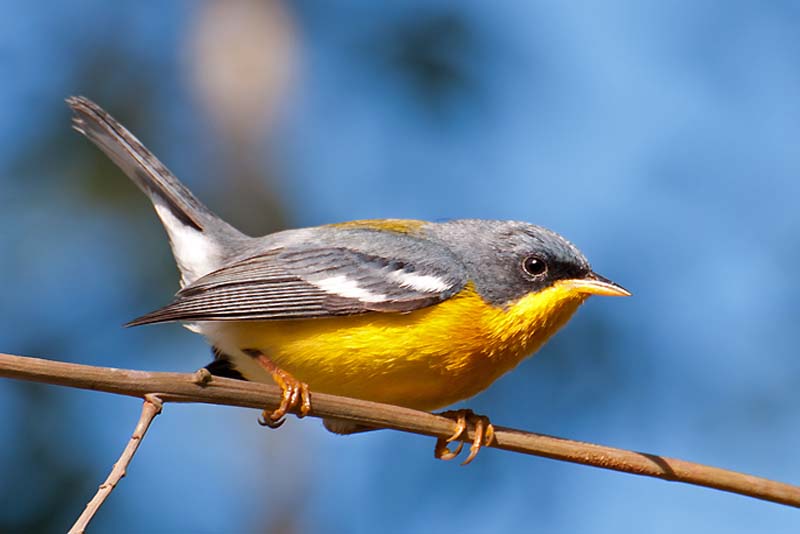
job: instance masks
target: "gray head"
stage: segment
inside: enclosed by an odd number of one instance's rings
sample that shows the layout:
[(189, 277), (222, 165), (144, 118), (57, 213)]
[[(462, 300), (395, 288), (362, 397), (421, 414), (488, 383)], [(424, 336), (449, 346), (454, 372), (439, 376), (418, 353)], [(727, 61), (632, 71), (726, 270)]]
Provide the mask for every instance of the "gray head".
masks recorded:
[(577, 290), (586, 294), (627, 295), (627, 291), (593, 272), (587, 259), (573, 244), (558, 234), (545, 228), (521, 222), (511, 221), (464, 219), (432, 225), (427, 229), (432, 238), (442, 241), (454, 252), (467, 268), (478, 292), (487, 302), (499, 306), (507, 305), (528, 294), (543, 290), (560, 281), (573, 281)]

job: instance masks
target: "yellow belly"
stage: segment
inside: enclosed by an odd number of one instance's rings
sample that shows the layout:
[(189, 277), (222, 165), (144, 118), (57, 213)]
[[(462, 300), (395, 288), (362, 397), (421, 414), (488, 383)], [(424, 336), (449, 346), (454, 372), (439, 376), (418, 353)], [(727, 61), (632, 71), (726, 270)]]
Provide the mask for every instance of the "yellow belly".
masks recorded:
[[(475, 395), (536, 350), (569, 319), (586, 297), (556, 286), (538, 293), (526, 296), (504, 309), (487, 305), (470, 287), (443, 303), (409, 313), (374, 313), (336, 318), (251, 322), (216, 323), (211, 341), (238, 362), (248, 357), (236, 352), (243, 349), (258, 349), (281, 367), (309, 385), (311, 390), (429, 410), (439, 408)], [(242, 371), (249, 380), (270, 381), (269, 375), (254, 376), (253, 365)]]

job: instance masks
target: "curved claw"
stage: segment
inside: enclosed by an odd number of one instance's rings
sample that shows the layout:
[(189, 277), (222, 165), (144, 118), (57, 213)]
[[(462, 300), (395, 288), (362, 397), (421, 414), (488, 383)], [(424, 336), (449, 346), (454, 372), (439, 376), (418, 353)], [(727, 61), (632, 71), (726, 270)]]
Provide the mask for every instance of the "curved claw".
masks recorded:
[(450, 450), (448, 444), (449, 442), (444, 438), (438, 438), (436, 443), (435, 448), (434, 454), (437, 459), (446, 460), (444, 461), (451, 460), (459, 455), (463, 447), (464, 443), (460, 441), (454, 450)]
[(457, 440), (467, 431), (468, 423), (472, 423), (474, 427), (474, 433), (469, 455), (461, 465), (466, 465), (473, 461), (482, 446), (491, 444), (494, 439), (494, 430), (493, 426), (487, 417), (478, 415), (468, 409), (446, 411), (439, 414), (446, 417), (455, 418), (456, 430), (449, 438), (438, 438), (435, 448), (435, 457), (444, 460), (449, 460), (454, 458), (461, 452), (464, 442), (460, 441), (457, 447), (451, 451), (447, 445), (451, 442)]
[(484, 416), (478, 416), (473, 414), (474, 418), (475, 430), (473, 441), (470, 447), (470, 452), (468, 456), (461, 465), (467, 465), (476, 457), (482, 446), (491, 444), (494, 438), (494, 429), (488, 418)]
[(435, 447), (434, 455), (437, 459), (446, 460), (451, 460), (460, 454), (464, 443), (460, 441), (454, 450), (450, 450), (448, 444), (458, 439), (467, 428), (467, 418), (466, 410), (455, 410), (453, 411), (447, 411), (440, 414), (446, 417), (451, 417), (455, 418), (456, 428), (453, 434), (447, 438), (438, 438)]
[(307, 384), (303, 382), (299, 382), (300, 398), (300, 404), (298, 418), (302, 418), (306, 416), (310, 412), (311, 408), (310, 392)]
[(273, 411), (264, 410), (259, 419), (259, 424), (275, 429), (283, 425), (287, 413), (293, 408), (298, 408), (298, 417), (302, 418), (310, 412), (311, 404), (309, 388), (307, 384), (298, 380), (293, 376), (279, 367), (263, 354), (257, 351), (244, 351), (252, 356), (266, 370), (272, 375), (273, 379), (282, 391), (281, 404)]
[(258, 422), (259, 425), (268, 427), (272, 429), (276, 429), (282, 426), (285, 422), (285, 417), (281, 417), (280, 419), (273, 421), (271, 418), (272, 412), (269, 412), (265, 409), (259, 417)]

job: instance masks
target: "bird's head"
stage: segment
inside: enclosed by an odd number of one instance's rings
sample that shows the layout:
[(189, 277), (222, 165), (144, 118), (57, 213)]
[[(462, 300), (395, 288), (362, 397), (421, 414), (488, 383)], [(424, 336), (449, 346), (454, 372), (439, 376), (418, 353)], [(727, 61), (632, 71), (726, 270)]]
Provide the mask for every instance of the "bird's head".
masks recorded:
[(467, 219), (444, 223), (436, 230), (439, 239), (446, 241), (460, 261), (466, 266), (473, 288), (494, 312), (489, 313), (489, 321), (495, 323), (488, 330), (515, 342), (521, 352), (534, 351), (567, 322), (580, 305), (591, 295), (618, 296), (630, 296), (629, 291), (594, 272), (586, 258), (574, 245), (558, 234), (545, 228), (521, 222)]

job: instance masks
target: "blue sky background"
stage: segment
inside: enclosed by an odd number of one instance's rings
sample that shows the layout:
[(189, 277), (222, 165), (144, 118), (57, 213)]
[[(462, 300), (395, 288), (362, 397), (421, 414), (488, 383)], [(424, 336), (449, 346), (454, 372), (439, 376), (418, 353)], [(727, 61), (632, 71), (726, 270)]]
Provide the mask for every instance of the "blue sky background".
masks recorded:
[[(206, 3), (113, 2), (8, 3), (0, 22), (0, 351), (83, 363), (153, 370), (194, 371), (211, 357), (202, 339), (173, 324), (123, 330), (122, 323), (166, 303), (177, 288), (177, 277), (162, 230), (144, 197), (89, 143), (70, 131), (66, 95), (87, 94), (124, 122), (213, 209), (250, 233), (369, 217), (522, 219), (549, 227), (575, 241), (600, 272), (634, 291), (631, 299), (591, 299), (550, 345), (465, 404), (502, 425), (687, 459), (800, 484), (800, 312), (797, 267), (800, 257), (800, 8), (793, 2), (718, 1), (512, 2), (369, 2), (292, 2), (286, 10), (292, 76), (281, 91), (262, 134), (238, 139), (202, 95), (203, 60), (191, 54)], [(126, 477), (95, 520), (99, 532), (435, 532), (798, 532), (800, 517), (795, 510), (723, 493), (487, 449), (468, 468), (432, 459), (433, 439), (385, 431), (349, 437), (331, 436), (317, 420), (291, 420), (277, 433), (256, 425), (257, 411), (218, 407), (168, 405), (149, 433)], [(120, 453), (139, 414), (138, 400), (2, 380), (0, 387), (0, 531), (63, 531), (72, 523)], [(229, 40), (214, 41), (224, 54)]]

